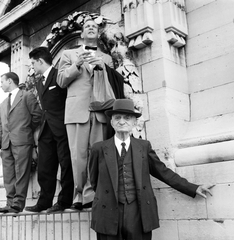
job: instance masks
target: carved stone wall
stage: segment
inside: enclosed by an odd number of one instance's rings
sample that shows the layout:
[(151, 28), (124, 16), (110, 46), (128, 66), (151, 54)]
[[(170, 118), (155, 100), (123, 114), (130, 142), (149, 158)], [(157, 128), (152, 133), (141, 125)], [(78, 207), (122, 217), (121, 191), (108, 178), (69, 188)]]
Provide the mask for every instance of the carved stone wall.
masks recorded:
[(29, 40), (28, 36), (23, 35), (15, 39), (11, 44), (11, 71), (15, 72), (18, 74), (20, 81), (20, 83), (24, 83), (27, 77), (27, 76), (29, 65), (28, 55), (29, 51)]
[(131, 1), (124, 0), (123, 3), (124, 22), (125, 24), (125, 35), (130, 39), (129, 46), (131, 48), (135, 48), (140, 49), (153, 42), (152, 32), (154, 29), (154, 14), (153, 7), (154, 1), (141, 1)]

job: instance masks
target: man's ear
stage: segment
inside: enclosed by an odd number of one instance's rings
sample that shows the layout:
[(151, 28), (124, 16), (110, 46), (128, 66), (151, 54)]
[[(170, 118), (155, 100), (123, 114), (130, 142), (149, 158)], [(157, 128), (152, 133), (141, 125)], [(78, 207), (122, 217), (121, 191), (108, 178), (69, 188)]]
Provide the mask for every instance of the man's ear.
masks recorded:
[(112, 127), (113, 127), (113, 123), (112, 116), (110, 122)]
[(135, 117), (133, 125), (136, 126), (137, 124), (137, 118)]
[(38, 60), (40, 63), (41, 64), (45, 63), (44, 59), (40, 58)]

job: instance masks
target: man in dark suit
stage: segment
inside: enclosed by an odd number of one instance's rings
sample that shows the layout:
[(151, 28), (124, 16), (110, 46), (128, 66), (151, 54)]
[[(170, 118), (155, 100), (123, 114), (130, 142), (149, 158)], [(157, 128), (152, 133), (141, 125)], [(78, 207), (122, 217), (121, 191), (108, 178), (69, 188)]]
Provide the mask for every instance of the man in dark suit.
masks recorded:
[(31, 92), (27, 92), (18, 88), (19, 82), (19, 78), (17, 74), (13, 72), (9, 72), (1, 75), (1, 86), (4, 92), (9, 92), (9, 97), (3, 101), (0, 107), (0, 143), (2, 151), (3, 178), (6, 191), (7, 202), (6, 207), (0, 209), (0, 211), (5, 213), (9, 212), (16, 213), (20, 212), (24, 209), (30, 176), (32, 156), (32, 151), (34, 144), (33, 132), (40, 123), (42, 113), (38, 103), (35, 97)]
[(179, 191), (194, 198), (196, 194), (206, 198), (206, 192), (211, 193), (209, 189), (214, 185), (203, 185), (199, 186), (189, 182), (165, 166), (165, 164), (159, 160), (149, 141), (134, 138), (130, 136), (132, 130), (136, 123), (136, 118), (141, 117), (140, 113), (134, 111), (134, 106), (132, 100), (126, 99), (115, 100), (113, 109), (105, 112), (111, 119), (111, 124), (115, 131), (115, 137), (102, 142), (95, 143), (91, 149), (90, 163), (89, 167), (91, 184), (95, 192), (95, 195), (92, 207), (92, 219), (91, 226), (97, 233), (97, 240), (150, 240), (152, 237), (152, 230), (159, 227), (159, 221), (156, 200), (151, 184), (150, 175), (164, 182)]
[[(57, 70), (52, 65), (52, 57), (49, 51), (46, 47), (38, 47), (30, 52), (29, 56), (36, 75), (40, 74), (42, 75), (41, 80), (37, 82), (36, 88), (38, 92), (39, 98), (43, 112), (42, 126), (41, 127), (38, 138), (38, 149), (39, 153), (38, 166), (38, 182), (40, 186), (40, 195), (36, 205), (26, 207), (25, 210), (33, 212), (39, 212), (47, 209), (47, 213), (62, 211), (71, 206), (73, 199), (74, 184), (70, 154), (66, 129), (64, 123), (64, 118), (65, 102), (67, 94), (67, 90), (59, 87), (56, 81), (57, 75)], [(60, 176), (61, 190), (59, 193), (57, 203), (53, 204), (53, 200), (56, 188), (58, 168), (59, 164), (61, 169), (61, 178)]]

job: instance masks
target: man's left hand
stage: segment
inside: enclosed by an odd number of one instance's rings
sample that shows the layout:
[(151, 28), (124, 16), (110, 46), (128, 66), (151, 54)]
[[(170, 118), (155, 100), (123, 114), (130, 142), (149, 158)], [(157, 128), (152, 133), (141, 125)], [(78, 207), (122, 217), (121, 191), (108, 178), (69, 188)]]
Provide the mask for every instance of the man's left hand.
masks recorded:
[(88, 59), (88, 62), (89, 64), (97, 66), (98, 70), (102, 70), (104, 66), (104, 63), (102, 59), (103, 58), (92, 56)]
[(206, 193), (209, 193), (212, 197), (212, 194), (210, 190), (211, 188), (215, 186), (215, 184), (204, 184), (202, 185), (201, 185), (197, 188), (196, 193), (197, 194), (206, 199), (207, 198)]

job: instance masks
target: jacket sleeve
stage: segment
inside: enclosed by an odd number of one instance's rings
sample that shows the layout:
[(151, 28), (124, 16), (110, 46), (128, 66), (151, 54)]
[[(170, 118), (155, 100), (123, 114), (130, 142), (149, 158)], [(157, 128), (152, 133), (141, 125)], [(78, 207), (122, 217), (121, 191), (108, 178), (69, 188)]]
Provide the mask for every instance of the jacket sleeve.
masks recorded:
[(36, 98), (33, 93), (29, 91), (28, 93), (27, 91), (26, 100), (28, 102), (26, 102), (29, 113), (30, 112), (32, 120), (32, 127), (34, 131), (40, 124), (42, 115), (42, 111)]
[(71, 56), (64, 50), (61, 56), (58, 69), (57, 83), (61, 88), (65, 88), (67, 87), (82, 74), (82, 67), (81, 67), (78, 69), (75, 63), (75, 62), (72, 61)]
[(108, 78), (109, 81), (115, 95), (116, 99), (120, 99), (125, 98), (124, 93), (124, 77), (114, 69), (110, 67), (107, 65), (105, 65)]
[(191, 197), (195, 197), (196, 195), (196, 190), (198, 187), (198, 185), (188, 182), (187, 179), (183, 178), (176, 173), (170, 169), (166, 167), (166, 165), (162, 162), (160, 160), (155, 152), (152, 148), (150, 143), (148, 141), (148, 150), (149, 166), (150, 174), (161, 181), (167, 184), (173, 188)]

